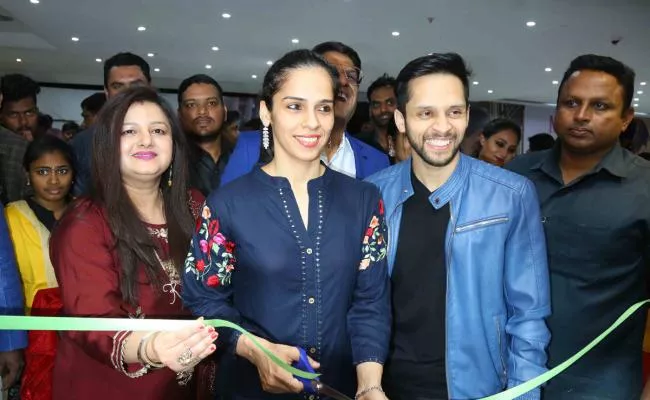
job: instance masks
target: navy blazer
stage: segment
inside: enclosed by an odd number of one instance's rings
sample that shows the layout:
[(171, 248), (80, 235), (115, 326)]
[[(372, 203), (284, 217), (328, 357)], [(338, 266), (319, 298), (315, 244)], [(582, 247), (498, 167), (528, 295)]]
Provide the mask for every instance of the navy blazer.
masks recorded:
[[(21, 283), (16, 263), (14, 249), (9, 232), (4, 213), (4, 209), (0, 204), (0, 315), (20, 315), (24, 313), (24, 303)], [(27, 347), (27, 335), (25, 331), (0, 331), (0, 352), (11, 351), (21, 349)]]
[[(237, 143), (223, 174), (220, 185), (224, 185), (242, 176), (251, 171), (258, 162), (260, 154), (260, 150), (261, 136), (259, 131), (249, 131), (245, 132), (241, 132), (238, 138)], [(363, 179), (385, 168), (389, 167), (390, 164), (387, 156), (378, 150), (355, 138), (346, 132), (345, 134), (349, 141), (355, 155), (356, 179)]]

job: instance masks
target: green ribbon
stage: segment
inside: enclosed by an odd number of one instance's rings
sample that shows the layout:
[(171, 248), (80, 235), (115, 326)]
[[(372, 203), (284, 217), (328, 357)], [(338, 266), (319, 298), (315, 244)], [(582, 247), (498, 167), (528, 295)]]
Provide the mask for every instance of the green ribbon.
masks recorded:
[(617, 328), (641, 307), (650, 302), (650, 300), (645, 300), (635, 304), (630, 307), (608, 328), (591, 342), (575, 354), (565, 361), (554, 368), (540, 375), (517, 386), (500, 393), (481, 399), (479, 400), (511, 400), (528, 392), (540, 386), (561, 373), (575, 363), (587, 353), (590, 351)]
[[(186, 320), (132, 319), (96, 318), (62, 317), (1, 316), (0, 316), (0, 330), (31, 330), (54, 331), (164, 331), (177, 330), (186, 327), (194, 322)], [(650, 300), (644, 300), (631, 306), (607, 329), (586, 346), (561, 364), (539, 376), (505, 391), (479, 400), (512, 400), (540, 386), (563, 372), (596, 346), (639, 309), (649, 302)], [(317, 379), (320, 375), (299, 370), (286, 363), (262, 345), (254, 336), (238, 325), (224, 320), (215, 319), (202, 321), (205, 324), (217, 328), (228, 328), (238, 331), (250, 338), (255, 345), (259, 348), (276, 364), (293, 375), (307, 379)]]
[[(1, 316), (0, 317), (0, 330), (30, 330), (53, 331), (170, 331), (182, 329), (196, 322), (191, 320), (134, 319), (66, 317), (2, 316)], [(214, 319), (201, 321), (206, 325), (216, 328), (229, 328), (240, 332), (246, 336), (276, 364), (293, 375), (310, 380), (318, 378), (320, 374), (310, 373), (293, 367), (278, 357), (264, 346), (250, 333), (238, 325), (225, 320)]]

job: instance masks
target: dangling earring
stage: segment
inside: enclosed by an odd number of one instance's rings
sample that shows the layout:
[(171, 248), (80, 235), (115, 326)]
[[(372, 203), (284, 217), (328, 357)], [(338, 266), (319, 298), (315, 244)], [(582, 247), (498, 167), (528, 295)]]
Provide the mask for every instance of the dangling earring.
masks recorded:
[(170, 165), (168, 180), (168, 187), (172, 187), (172, 174), (173, 170), (171, 166)]
[(265, 150), (268, 150), (270, 145), (269, 130), (267, 126), (264, 126), (262, 132), (262, 143)]

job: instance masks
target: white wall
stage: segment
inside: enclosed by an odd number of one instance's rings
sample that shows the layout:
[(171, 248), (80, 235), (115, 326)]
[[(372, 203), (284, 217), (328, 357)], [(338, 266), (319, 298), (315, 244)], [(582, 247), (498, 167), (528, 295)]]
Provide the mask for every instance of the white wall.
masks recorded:
[(539, 133), (549, 133), (555, 136), (552, 124), (552, 116), (554, 115), (555, 107), (553, 106), (534, 106), (526, 105), (524, 113), (523, 140), (523, 152), (528, 151), (528, 138)]
[[(80, 103), (87, 97), (96, 91), (76, 89), (67, 89), (43, 87), (38, 97), (38, 105), (39, 109), (42, 113), (49, 114), (55, 121), (53, 127), (60, 128), (63, 122), (70, 120), (80, 123), (82, 122)], [(171, 94), (163, 93), (162, 95), (175, 109), (177, 102), (175, 94)]]
[[(43, 87), (38, 97), (38, 105), (39, 109), (42, 113), (49, 114), (55, 121), (52, 127), (60, 129), (63, 123), (70, 120), (78, 122), (80, 124), (82, 120), (80, 103), (87, 97), (97, 92), (90, 90), (53, 88)], [(236, 110), (240, 112), (241, 116), (241, 123), (245, 122), (252, 118), (257, 116), (257, 100), (252, 97), (233, 97), (225, 96), (224, 101), (229, 110)], [(162, 97), (166, 99), (175, 110), (177, 107), (177, 95), (173, 93), (161, 93)]]

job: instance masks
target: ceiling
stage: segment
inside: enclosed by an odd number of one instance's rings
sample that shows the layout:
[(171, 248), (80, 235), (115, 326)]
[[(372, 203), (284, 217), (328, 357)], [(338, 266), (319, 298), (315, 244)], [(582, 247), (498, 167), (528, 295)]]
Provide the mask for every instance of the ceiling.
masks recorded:
[[(637, 71), (637, 89), (648, 92), (638, 96), (639, 111), (650, 113), (650, 86), (640, 87), (640, 81), (650, 80), (650, 29), (650, 0), (401, 0), (109, 0), (0, 0), (0, 15), (12, 16), (14, 21), (0, 23), (0, 73), (23, 72), (42, 82), (102, 85), (102, 65), (95, 60), (104, 59), (120, 51), (130, 51), (144, 56), (158, 72), (152, 72), (155, 86), (162, 88), (176, 88), (182, 79), (196, 73), (210, 73), (230, 92), (257, 93), (268, 64), (292, 48), (309, 47), (326, 40), (342, 41), (359, 51), (366, 78), (361, 90), (385, 71), (395, 76), (404, 64), (415, 57), (431, 52), (455, 51), (465, 57), (475, 73), (471, 96), (474, 101), (516, 101), (547, 104), (554, 102), (557, 88), (551, 81), (559, 79), (573, 57), (585, 53), (609, 55), (627, 63)], [(536, 21), (535, 27), (527, 27), (527, 21)], [(222, 18), (222, 13), (230, 13), (231, 19)], [(622, 38), (616, 46), (610, 42), (617, 38)], [(138, 31), (139, 26), (147, 27), (145, 31)], [(300, 44), (291, 43), (296, 37)]]

